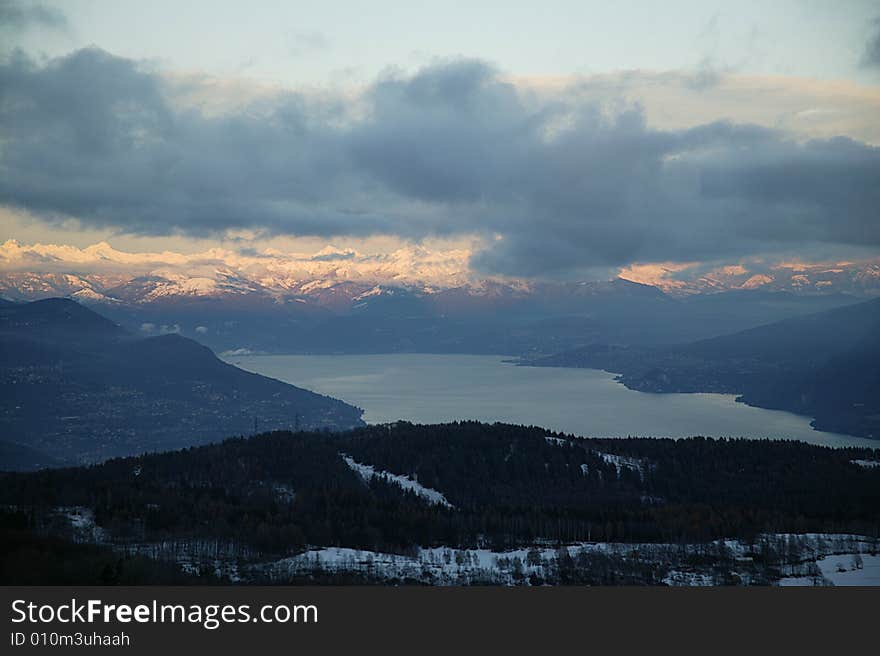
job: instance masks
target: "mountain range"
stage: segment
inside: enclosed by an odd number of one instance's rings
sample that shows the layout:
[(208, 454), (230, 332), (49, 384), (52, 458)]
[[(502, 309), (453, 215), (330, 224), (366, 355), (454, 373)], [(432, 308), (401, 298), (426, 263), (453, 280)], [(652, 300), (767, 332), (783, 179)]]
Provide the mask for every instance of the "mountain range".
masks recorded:
[[(280, 300), (294, 297), (325, 306), (324, 290), (336, 288), (352, 298), (377, 286), (398, 287), (425, 293), (457, 289), (477, 297), (494, 297), (500, 289), (526, 295), (545, 295), (549, 288), (566, 284), (513, 278), (482, 279), (471, 267), (472, 248), (433, 249), (420, 245), (407, 245), (385, 253), (362, 253), (350, 248), (326, 247), (314, 253), (298, 253), (267, 249), (261, 252), (216, 248), (194, 253), (171, 252), (143, 253), (120, 251), (104, 241), (84, 248), (47, 244), (23, 244), (11, 239), (0, 245), (0, 295), (15, 300), (35, 300), (46, 297), (79, 295), (84, 301), (147, 303), (166, 297), (231, 296), (256, 294)], [(620, 269), (615, 277), (652, 286), (674, 296), (741, 290), (811, 294), (880, 295), (880, 260), (870, 259), (858, 261), (801, 262), (752, 260), (736, 264), (676, 263), (633, 264)]]
[(380, 256), (329, 247), (311, 255), (270, 252), (247, 255), (219, 248), (200, 253), (125, 253), (103, 242), (83, 249), (48, 245), (25, 246), (11, 240), (0, 246), (0, 296), (19, 301), (65, 296), (97, 310), (135, 334), (150, 336), (172, 333), (188, 336), (219, 352), (320, 353), (442, 352), (518, 354), (550, 354), (595, 343), (674, 344), (717, 336), (795, 316), (856, 302), (880, 291), (880, 266), (873, 262), (850, 263), (731, 266), (695, 271), (659, 266), (629, 267), (612, 281), (557, 282), (474, 278), (468, 267), (469, 250), (432, 251), (423, 247), (408, 247)]

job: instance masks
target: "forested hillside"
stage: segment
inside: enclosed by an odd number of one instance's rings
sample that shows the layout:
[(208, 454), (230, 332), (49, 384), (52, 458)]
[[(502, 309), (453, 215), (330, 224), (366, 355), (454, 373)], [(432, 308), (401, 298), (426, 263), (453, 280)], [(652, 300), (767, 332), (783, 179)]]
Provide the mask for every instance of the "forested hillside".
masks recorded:
[(82, 507), (94, 513), (94, 522), (112, 541), (217, 540), (243, 550), (283, 556), (311, 545), (340, 546), (402, 552), (417, 546), (529, 545), (536, 541), (693, 541), (752, 536), (762, 532), (852, 532), (871, 536), (880, 533), (880, 469), (857, 464), (877, 460), (880, 453), (866, 450), (832, 449), (785, 441), (688, 439), (679, 441), (646, 439), (586, 440), (550, 434), (542, 429), (469, 422), (434, 426), (403, 424), (369, 427), (338, 435), (278, 432), (175, 452), (114, 460), (92, 467), (0, 476), (0, 502), (25, 512), (34, 526), (42, 526), (59, 507)]
[[(264, 430), (299, 427), (339, 430), (361, 425), (361, 410), (337, 400), (239, 369), (221, 361), (207, 348), (177, 334), (138, 339), (105, 318), (69, 300), (53, 299), (26, 304), (0, 306), (0, 436), (16, 445), (0, 449), (0, 469), (29, 468), (35, 460), (43, 464), (92, 462), (115, 456), (201, 444), (239, 434), (252, 434), (256, 424)], [(42, 452), (47, 458), (21, 458), (22, 449), (30, 448)]]

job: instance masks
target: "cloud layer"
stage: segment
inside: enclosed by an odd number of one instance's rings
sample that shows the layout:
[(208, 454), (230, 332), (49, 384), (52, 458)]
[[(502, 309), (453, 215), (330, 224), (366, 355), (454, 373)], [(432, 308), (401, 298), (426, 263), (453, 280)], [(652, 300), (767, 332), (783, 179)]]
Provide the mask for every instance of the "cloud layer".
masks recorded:
[(233, 229), (325, 237), (388, 234), (416, 240), (432, 235), (483, 234), (487, 246), (471, 260), (480, 272), (520, 276), (567, 276), (639, 262), (708, 260), (808, 247), (880, 246), (880, 149), (847, 137), (805, 140), (777, 129), (720, 121), (677, 130), (651, 127), (640, 107), (609, 95), (602, 102), (576, 85), (541, 94), (514, 84), (482, 61), (454, 60), (429, 66), (412, 75), (390, 73), (355, 95), (277, 92), (216, 114), (180, 100), (181, 86), (137, 63), (89, 48), (43, 65), (18, 52), (0, 66), (0, 203), (25, 210), (52, 222), (74, 217), (88, 227), (111, 227), (127, 233), (210, 235)]
[(861, 66), (868, 68), (880, 69), (880, 17), (873, 19), (871, 26), (871, 31), (863, 52), (860, 62)]
[(18, 2), (14, 0), (0, 0), (0, 29), (17, 30), (29, 28), (33, 26), (62, 31), (69, 29), (69, 25), (66, 15), (56, 8), (33, 2), (28, 3)]

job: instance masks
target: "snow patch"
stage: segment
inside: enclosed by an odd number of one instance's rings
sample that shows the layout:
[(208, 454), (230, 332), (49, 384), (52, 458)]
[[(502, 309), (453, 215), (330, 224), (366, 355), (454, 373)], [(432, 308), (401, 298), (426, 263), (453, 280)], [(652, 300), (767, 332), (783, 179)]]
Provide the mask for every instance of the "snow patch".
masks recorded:
[(94, 511), (90, 508), (79, 506), (71, 506), (69, 507), (61, 507), (54, 509), (60, 514), (67, 519), (70, 524), (73, 534), (73, 540), (78, 543), (101, 544), (105, 542), (107, 538), (106, 532), (96, 524)]
[(293, 503), (296, 497), (296, 492), (291, 486), (279, 483), (274, 483), (272, 488), (276, 498), (281, 503), (288, 505)]
[(668, 586), (679, 587), (706, 587), (715, 585), (713, 577), (706, 573), (671, 570), (661, 581)]
[(645, 478), (646, 464), (642, 459), (626, 456), (595, 451), (594, 453), (600, 457), (605, 463), (615, 465), (618, 478), (619, 478), (623, 469), (629, 469), (637, 472), (641, 478)]
[(361, 301), (368, 298), (385, 294), (393, 295), (393, 290), (386, 290), (380, 286), (374, 286), (373, 288), (354, 297), (352, 300), (356, 302)]
[(346, 454), (340, 454), (347, 465), (367, 481), (375, 477), (397, 485), (405, 490), (411, 491), (433, 504), (437, 504), (449, 508), (455, 508), (448, 501), (441, 492), (421, 485), (418, 481), (403, 475), (394, 474), (386, 471), (378, 470), (369, 465), (358, 463)]
[(794, 586), (813, 586), (817, 585), (848, 586), (880, 586), (880, 555), (873, 555), (859, 553), (824, 556), (816, 561), (819, 570), (816, 576), (809, 576), (787, 577), (780, 580), (778, 585), (787, 587)]

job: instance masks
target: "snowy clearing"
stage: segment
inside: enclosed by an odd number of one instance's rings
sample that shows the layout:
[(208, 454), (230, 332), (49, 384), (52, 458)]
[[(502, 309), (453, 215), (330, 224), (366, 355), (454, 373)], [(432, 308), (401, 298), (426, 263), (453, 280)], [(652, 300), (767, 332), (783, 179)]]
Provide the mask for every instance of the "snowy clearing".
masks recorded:
[(395, 474), (386, 471), (376, 470), (373, 466), (359, 463), (345, 454), (340, 454), (347, 465), (367, 481), (375, 477), (397, 485), (405, 490), (411, 491), (433, 504), (437, 504), (451, 509), (455, 507), (444, 497), (441, 492), (421, 485), (418, 481), (412, 479), (407, 476)]
[(816, 561), (822, 577), (789, 577), (781, 579), (779, 583), (782, 586), (805, 586), (822, 585), (845, 586), (880, 586), (880, 555), (858, 554), (853, 553), (825, 556)]

